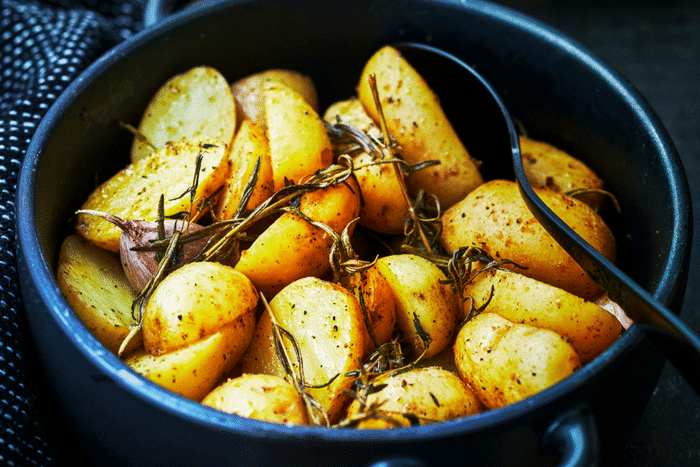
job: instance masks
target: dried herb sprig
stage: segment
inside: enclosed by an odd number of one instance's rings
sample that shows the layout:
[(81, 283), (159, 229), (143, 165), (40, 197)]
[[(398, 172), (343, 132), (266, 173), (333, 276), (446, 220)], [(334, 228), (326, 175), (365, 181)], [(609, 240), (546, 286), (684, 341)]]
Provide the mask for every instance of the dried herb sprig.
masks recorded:
[(594, 188), (579, 188), (565, 192), (566, 195), (577, 198), (587, 194), (600, 194), (604, 195), (610, 199), (614, 207), (618, 214), (622, 212), (621, 206), (619, 202), (615, 196), (610, 192), (606, 190)]

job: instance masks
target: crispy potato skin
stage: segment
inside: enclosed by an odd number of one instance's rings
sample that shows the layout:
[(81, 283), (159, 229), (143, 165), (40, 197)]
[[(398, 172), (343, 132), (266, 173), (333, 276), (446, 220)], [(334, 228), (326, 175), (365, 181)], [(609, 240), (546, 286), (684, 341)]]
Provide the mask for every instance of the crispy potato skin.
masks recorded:
[[(484, 184), (444, 213), (441, 243), (446, 250), (451, 253), (461, 246), (474, 246), (484, 249), (496, 259), (506, 258), (528, 269), (517, 269), (523, 274), (563, 289), (584, 298), (591, 298), (600, 293), (600, 289), (574, 260), (554, 240), (537, 221), (524, 203), (515, 181), (495, 180)], [(615, 238), (601, 217), (586, 204), (573, 198), (544, 189), (535, 189), (544, 202), (565, 222), (606, 258), (614, 262), (617, 251)]]
[(358, 98), (374, 121), (379, 119), (369, 82), (369, 75), (375, 75), (381, 104), (389, 132), (400, 144), (402, 157), (411, 164), (431, 160), (439, 160), (441, 164), (413, 173), (407, 180), (407, 186), (414, 197), (420, 189), (438, 197), (442, 206), (446, 208), (461, 200), (472, 190), (484, 181), (477, 166), (458, 137), (439, 104), (439, 100), (422, 77), (411, 67), (396, 49), (387, 46), (376, 52), (366, 63), (357, 88)]
[(571, 374), (581, 366), (579, 358), (572, 346), (555, 332), (522, 324), (516, 324), (494, 313), (481, 313), (464, 325), (458, 334), (454, 346), (455, 360), (460, 377), (467, 382), (488, 409), (500, 407), (516, 402), (545, 389), (560, 381)]
[[(113, 253), (94, 246), (76, 233), (65, 238), (60, 249), (56, 276), (57, 284), (70, 306), (92, 334), (112, 352), (116, 354), (130, 330), (138, 324), (131, 311), (131, 306), (136, 296), (122, 268), (120, 261)], [(127, 350), (132, 349), (141, 344), (141, 333), (131, 341)]]
[[(603, 189), (604, 181), (584, 163), (568, 153), (547, 142), (534, 140), (520, 135), (519, 140), (524, 170), (527, 178), (532, 186), (550, 189), (558, 193), (567, 193), (573, 190), (582, 189), (594, 189), (599, 190)], [(606, 198), (602, 193), (587, 193), (576, 197), (598, 212)]]
[(622, 326), (615, 316), (597, 305), (563, 290), (512, 271), (492, 269), (475, 277), (473, 281), (465, 287), (464, 295), (474, 299), (474, 306), (478, 308), (487, 303), (484, 311), (496, 313), (510, 321), (551, 330), (561, 335), (571, 343), (583, 363), (590, 361), (611, 345), (621, 334)]
[(257, 291), (248, 278), (231, 267), (216, 262), (194, 262), (184, 265), (171, 273), (156, 287), (145, 308), (143, 318), (143, 327), (144, 343), (146, 350), (155, 355), (175, 350), (190, 345), (215, 332), (245, 314), (253, 314), (259, 298)]
[(303, 399), (293, 386), (284, 379), (274, 375), (258, 374), (244, 374), (236, 378), (230, 379), (218, 386), (203, 398), (202, 404), (212, 407), (224, 412), (260, 420), (291, 425), (305, 425), (309, 424), (308, 414)]
[(225, 144), (230, 146), (236, 127), (236, 112), (234, 96), (226, 79), (216, 70), (210, 67), (195, 67), (184, 73), (174, 76), (158, 90), (146, 108), (139, 126), (139, 132), (146, 137), (150, 145), (138, 138), (134, 139), (131, 152), (132, 163), (150, 155), (153, 151), (162, 149), (170, 142), (186, 138), (206, 136), (217, 138)]
[[(401, 426), (405, 416), (415, 416), (421, 424), (426, 424), (468, 416), (478, 413), (485, 408), (474, 393), (460, 377), (453, 373), (438, 367), (414, 368), (396, 375), (384, 374), (372, 381), (373, 385), (386, 385), (380, 391), (370, 394), (367, 398), (367, 406), (378, 405), (376, 412), (381, 415), (396, 419)], [(348, 416), (352, 418), (362, 414), (364, 410), (358, 400), (354, 400), (348, 408)], [(360, 423), (359, 428), (376, 428), (391, 427), (391, 423), (375, 423), (370, 417), (366, 422)]]

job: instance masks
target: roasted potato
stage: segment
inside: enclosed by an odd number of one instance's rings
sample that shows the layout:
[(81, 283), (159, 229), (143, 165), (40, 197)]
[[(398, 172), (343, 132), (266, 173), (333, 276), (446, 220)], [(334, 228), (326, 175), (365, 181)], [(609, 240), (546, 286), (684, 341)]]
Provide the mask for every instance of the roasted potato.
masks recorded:
[(549, 387), (570, 375), (581, 366), (579, 358), (572, 346), (560, 335), (552, 331), (523, 324), (514, 323), (494, 313), (481, 313), (466, 323), (458, 333), (454, 346), (456, 366), (462, 379), (467, 382), (488, 410), (514, 403)]
[[(65, 238), (60, 248), (56, 277), (57, 285), (74, 311), (93, 336), (112, 352), (117, 353), (123, 341), (138, 323), (132, 314), (131, 306), (137, 295), (130, 284), (116, 255), (93, 245), (79, 235), (73, 234)], [(137, 347), (141, 341), (141, 333), (131, 341), (127, 350)]]
[[(571, 343), (583, 363), (590, 361), (611, 345), (621, 334), (622, 326), (615, 316), (594, 303), (583, 299), (563, 290), (512, 271), (492, 269), (478, 275), (465, 287), (464, 295), (471, 297), (476, 308), (485, 307), (484, 311), (496, 313), (510, 321), (551, 330), (561, 335)], [(468, 299), (465, 304), (470, 304)]]
[(156, 92), (143, 115), (137, 131), (144, 137), (135, 137), (131, 152), (132, 162), (145, 158), (153, 152), (164, 148), (167, 143), (187, 138), (206, 136), (218, 139), (226, 145), (230, 145), (236, 128), (236, 111), (234, 98), (227, 80), (216, 70), (209, 67), (195, 67), (185, 73), (174, 76)]
[(315, 86), (311, 78), (296, 71), (284, 69), (270, 69), (244, 77), (234, 82), (231, 88), (236, 104), (237, 121), (240, 125), (245, 120), (254, 121), (264, 129), (267, 127), (263, 88), (267, 82), (277, 82), (289, 88), (299, 94), (310, 107), (317, 113), (319, 112), (318, 98)]
[[(163, 194), (166, 216), (184, 212), (192, 212), (191, 221), (195, 221), (203, 212), (195, 213), (196, 206), (190, 206), (190, 197), (187, 193), (193, 183), (197, 158), (201, 154), (202, 158), (195, 198), (199, 200), (211, 196), (223, 185), (227, 171), (227, 146), (218, 139), (207, 137), (200, 137), (169, 143), (162, 149), (129, 165), (95, 189), (83, 205), (80, 210), (92, 210), (113, 215), (123, 219), (153, 221), (158, 219), (158, 200)], [(77, 220), (76, 231), (98, 246), (114, 252), (118, 252), (121, 232), (119, 228), (95, 214), (79, 213)]]
[[(600, 293), (601, 289), (546, 231), (534, 217), (521, 197), (518, 186), (514, 181), (496, 180), (483, 184), (472, 192), (463, 200), (446, 211), (443, 216), (442, 245), (450, 254), (460, 247), (478, 246), (496, 259), (508, 259), (527, 269), (517, 269), (521, 273), (588, 299)], [(586, 204), (573, 198), (544, 189), (535, 189), (538, 195), (559, 217), (606, 258), (614, 262), (617, 250), (615, 238), (603, 219)]]
[[(323, 387), (308, 388), (307, 392), (321, 404), (331, 423), (337, 422), (348, 399), (345, 391), (349, 390), (353, 380), (345, 374), (360, 367), (364, 346), (364, 334), (362, 313), (358, 301), (351, 292), (339, 285), (311, 277), (306, 277), (290, 284), (277, 294), (269, 304), (269, 311), (276, 322), (293, 336), (300, 351), (304, 372), (304, 378), (308, 385)], [(284, 371), (276, 352), (272, 335), (272, 318), (265, 318), (266, 311), (258, 323), (253, 340), (242, 362), (241, 371), (245, 373), (270, 373), (282, 377), (289, 377)], [(295, 371), (299, 372), (299, 363), (290, 342), (285, 339), (284, 343)]]
[(230, 379), (218, 386), (203, 398), (202, 404), (212, 407), (224, 412), (238, 415), (249, 418), (292, 425), (308, 425), (309, 421), (306, 407), (302, 397), (290, 383), (278, 376), (263, 374), (245, 374), (233, 379)]
[(426, 424), (463, 417), (479, 413), (484, 407), (474, 393), (460, 377), (453, 373), (438, 367), (427, 367), (403, 371), (385, 373), (372, 380), (370, 387), (379, 389), (372, 389), (363, 402), (356, 398), (348, 408), (348, 420), (357, 419), (359, 428), (390, 427), (397, 424), (401, 426), (408, 420), (421, 424)]
[(396, 301), (396, 321), (404, 336), (410, 344), (416, 357), (422, 354), (424, 358), (429, 358), (439, 353), (451, 343), (461, 311), (461, 306), (457, 292), (449, 285), (442, 282), (446, 280), (445, 275), (435, 264), (420, 256), (409, 254), (400, 254), (383, 257), (377, 261), (376, 266), (380, 272), (386, 279)]
[(484, 181), (477, 166), (460, 140), (439, 104), (439, 100), (424, 80), (396, 49), (388, 46), (380, 49), (367, 62), (361, 76), (357, 90), (359, 99), (374, 121), (378, 121), (378, 115), (369, 82), (370, 75), (375, 75), (378, 92), (389, 133), (400, 143), (400, 155), (411, 164), (432, 160), (440, 161), (439, 165), (418, 171), (407, 178), (407, 184), (413, 197), (420, 190), (437, 197), (443, 207), (448, 207), (461, 200), (472, 190)]

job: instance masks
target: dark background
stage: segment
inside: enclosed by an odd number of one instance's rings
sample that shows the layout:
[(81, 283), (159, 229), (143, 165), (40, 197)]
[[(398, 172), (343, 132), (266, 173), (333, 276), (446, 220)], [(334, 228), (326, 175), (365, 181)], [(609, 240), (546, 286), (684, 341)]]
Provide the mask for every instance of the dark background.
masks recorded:
[[(556, 28), (575, 40), (630, 80), (651, 105), (667, 128), (683, 162), (689, 180), (694, 208), (694, 237), (688, 285), (680, 317), (696, 331), (700, 332), (700, 234), (700, 2), (696, 0), (663, 1), (659, 0), (596, 0), (592, 1), (554, 0), (500, 0), (495, 2), (515, 9)], [(700, 466), (700, 398), (670, 364), (666, 364), (657, 387), (624, 453), (624, 466)]]

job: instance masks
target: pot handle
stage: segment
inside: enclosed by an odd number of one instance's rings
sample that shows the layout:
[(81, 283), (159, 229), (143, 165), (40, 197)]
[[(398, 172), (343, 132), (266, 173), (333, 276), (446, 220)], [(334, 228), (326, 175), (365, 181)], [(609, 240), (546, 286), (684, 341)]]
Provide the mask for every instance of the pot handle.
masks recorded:
[(554, 453), (560, 456), (559, 467), (596, 467), (599, 461), (600, 443), (594, 416), (584, 405), (574, 407), (560, 415), (550, 426), (544, 434), (542, 440), (543, 450)]

